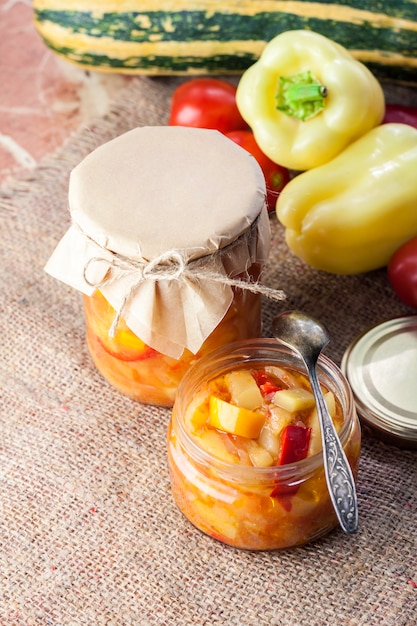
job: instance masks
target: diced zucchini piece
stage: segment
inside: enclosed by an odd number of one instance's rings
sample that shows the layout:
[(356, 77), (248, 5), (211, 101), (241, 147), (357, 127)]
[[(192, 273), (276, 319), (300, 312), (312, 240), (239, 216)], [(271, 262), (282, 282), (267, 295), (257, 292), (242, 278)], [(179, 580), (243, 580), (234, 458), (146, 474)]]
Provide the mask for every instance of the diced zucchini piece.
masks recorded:
[(251, 410), (258, 408), (262, 405), (263, 398), (259, 388), (254, 378), (248, 370), (240, 370), (236, 371), (233, 371), (225, 375), (225, 382), (231, 395), (231, 403), (243, 408)]
[(209, 424), (213, 427), (226, 432), (248, 438), (257, 439), (265, 421), (265, 414), (260, 412), (253, 411), (235, 405), (225, 401), (211, 394), (210, 400)]
[(270, 404), (268, 417), (267, 419), (273, 433), (278, 436), (281, 432), (284, 427), (293, 422), (294, 418), (294, 414), (281, 407), (277, 405)]
[(276, 392), (273, 398), (273, 403), (291, 412), (295, 412), (304, 410), (314, 407), (315, 401), (312, 392), (302, 388), (296, 388), (292, 389), (285, 389)]
[(280, 446), (280, 441), (279, 437), (276, 432), (272, 429), (270, 423), (266, 422), (263, 427), (258, 438), (258, 442), (264, 449), (268, 451), (275, 461), (278, 457)]
[(252, 463), (256, 467), (268, 467), (273, 465), (274, 460), (271, 454), (264, 448), (255, 441), (251, 440), (249, 442), (248, 449), (249, 457)]
[(198, 434), (195, 438), (201, 448), (202, 448), (215, 457), (229, 463), (236, 464), (236, 457), (227, 447), (224, 440), (224, 435), (214, 430), (207, 429), (207, 430)]

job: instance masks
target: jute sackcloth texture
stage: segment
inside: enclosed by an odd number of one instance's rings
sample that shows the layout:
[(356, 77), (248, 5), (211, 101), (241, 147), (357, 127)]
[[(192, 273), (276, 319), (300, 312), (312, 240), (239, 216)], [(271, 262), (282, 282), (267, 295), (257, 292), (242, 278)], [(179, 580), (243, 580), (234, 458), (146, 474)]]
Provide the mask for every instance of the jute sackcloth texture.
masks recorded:
[[(358, 534), (347, 536), (338, 529), (314, 544), (290, 550), (258, 553), (233, 550), (199, 533), (178, 511), (171, 496), (166, 459), (166, 431), (170, 410), (140, 405), (114, 391), (96, 371), (86, 350), (81, 295), (45, 275), (42, 267), (69, 224), (67, 189), (70, 170), (96, 146), (135, 126), (166, 123), (170, 96), (175, 79), (134, 78), (109, 114), (72, 136), (66, 146), (22, 179), (10, 181), (2, 189), (0, 211), (1, 229), (0, 370), (1, 374), (0, 489), (0, 626), (152, 625), (309, 626), (414, 626), (417, 613), (417, 476), (416, 453), (387, 445), (365, 431), (358, 483), (360, 522)], [(272, 216), (273, 246), (264, 283), (287, 292), (287, 300), (280, 305), (264, 299), (264, 334), (268, 336), (273, 315), (286, 308), (300, 308), (317, 316), (328, 326), (333, 340), (326, 351), (338, 364), (347, 345), (365, 327), (396, 315), (415, 313), (400, 304), (388, 286), (385, 270), (352, 277), (331, 276), (311, 269), (291, 255), (285, 245), (281, 228)], [(416, 96), (400, 89), (402, 102)]]

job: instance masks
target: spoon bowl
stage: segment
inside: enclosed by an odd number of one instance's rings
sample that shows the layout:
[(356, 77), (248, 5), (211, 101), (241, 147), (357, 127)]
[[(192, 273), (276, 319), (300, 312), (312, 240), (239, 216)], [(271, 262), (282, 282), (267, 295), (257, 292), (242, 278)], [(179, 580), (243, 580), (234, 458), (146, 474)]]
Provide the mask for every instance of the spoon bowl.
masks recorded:
[(353, 474), (330, 415), (319, 383), (316, 367), (320, 353), (329, 342), (329, 335), (326, 329), (319, 321), (303, 312), (294, 310), (285, 312), (274, 318), (272, 327), (275, 338), (295, 351), (304, 363), (308, 374), (315, 400), (321, 429), (325, 475), (330, 497), (342, 529), (349, 534), (356, 532), (358, 525), (358, 515), (356, 489)]

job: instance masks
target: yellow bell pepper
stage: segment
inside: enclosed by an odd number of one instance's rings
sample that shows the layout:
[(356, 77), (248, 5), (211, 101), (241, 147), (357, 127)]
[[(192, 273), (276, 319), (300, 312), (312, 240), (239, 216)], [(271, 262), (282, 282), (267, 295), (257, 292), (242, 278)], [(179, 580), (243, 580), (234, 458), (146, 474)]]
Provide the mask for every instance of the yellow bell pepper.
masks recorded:
[(391, 123), (382, 125), (370, 131), (348, 147), (330, 162), (319, 167), (302, 173), (292, 179), (278, 199), (276, 209), (278, 219), (286, 228), (285, 235), (287, 244), (293, 253), (315, 268), (336, 274), (357, 274), (385, 266), (394, 252), (404, 242), (417, 234), (417, 188), (415, 179), (417, 171), (417, 129), (404, 124)]
[(239, 111), (254, 133), (257, 142), (264, 153), (274, 162), (293, 170), (306, 170), (324, 164), (333, 158), (352, 142), (381, 122), (385, 111), (385, 100), (381, 85), (368, 68), (358, 61), (344, 48), (330, 39), (312, 31), (294, 30), (279, 34), (266, 45), (258, 61), (244, 72), (238, 84), (236, 98)]

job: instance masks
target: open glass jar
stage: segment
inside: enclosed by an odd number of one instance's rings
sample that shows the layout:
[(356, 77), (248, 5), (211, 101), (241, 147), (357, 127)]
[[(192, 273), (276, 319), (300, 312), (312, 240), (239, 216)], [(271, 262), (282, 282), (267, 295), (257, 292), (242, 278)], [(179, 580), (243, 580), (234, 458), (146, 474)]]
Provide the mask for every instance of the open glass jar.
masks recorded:
[(270, 234), (264, 175), (253, 156), (217, 131), (184, 127), (156, 126), (136, 128), (95, 149), (70, 173), (69, 202), (72, 224), (45, 267), (48, 273), (81, 291), (84, 297), (87, 343), (95, 365), (105, 378), (120, 391), (142, 402), (172, 406), (179, 382), (191, 364), (209, 351), (233, 341), (260, 335), (261, 299), (253, 288), (268, 257)]
[[(223, 431), (215, 421), (213, 427), (207, 425), (212, 417), (212, 396), (224, 396), (225, 380), (236, 372), (249, 372), (263, 387), (263, 401), (266, 406), (276, 391), (272, 386), (280, 379), (279, 385), (297, 388), (298, 382), (304, 380), (305, 372), (298, 356), (272, 338), (242, 341), (220, 349), (203, 358), (187, 372), (180, 385), (168, 429), (168, 461), (174, 498), (180, 510), (195, 526), (210, 536), (237, 548), (255, 550), (268, 550), (291, 547), (309, 542), (327, 533), (339, 523), (328, 493), (324, 470), (321, 443), (317, 445), (318, 423), (310, 429), (310, 449), (304, 459), (278, 465), (268, 444), (263, 448), (262, 431), (249, 432), (247, 416), (242, 420), (243, 428), (233, 434)], [(323, 355), (319, 358), (318, 371), (320, 383), (335, 403), (335, 423), (344, 449), (355, 477), (357, 472), (361, 442), (360, 427), (351, 390), (341, 371), (330, 359)], [(272, 372), (274, 380), (260, 382), (259, 372)], [(282, 456), (282, 431), (279, 436), (281, 449), (277, 454)], [(294, 419), (300, 423), (302, 411)]]

